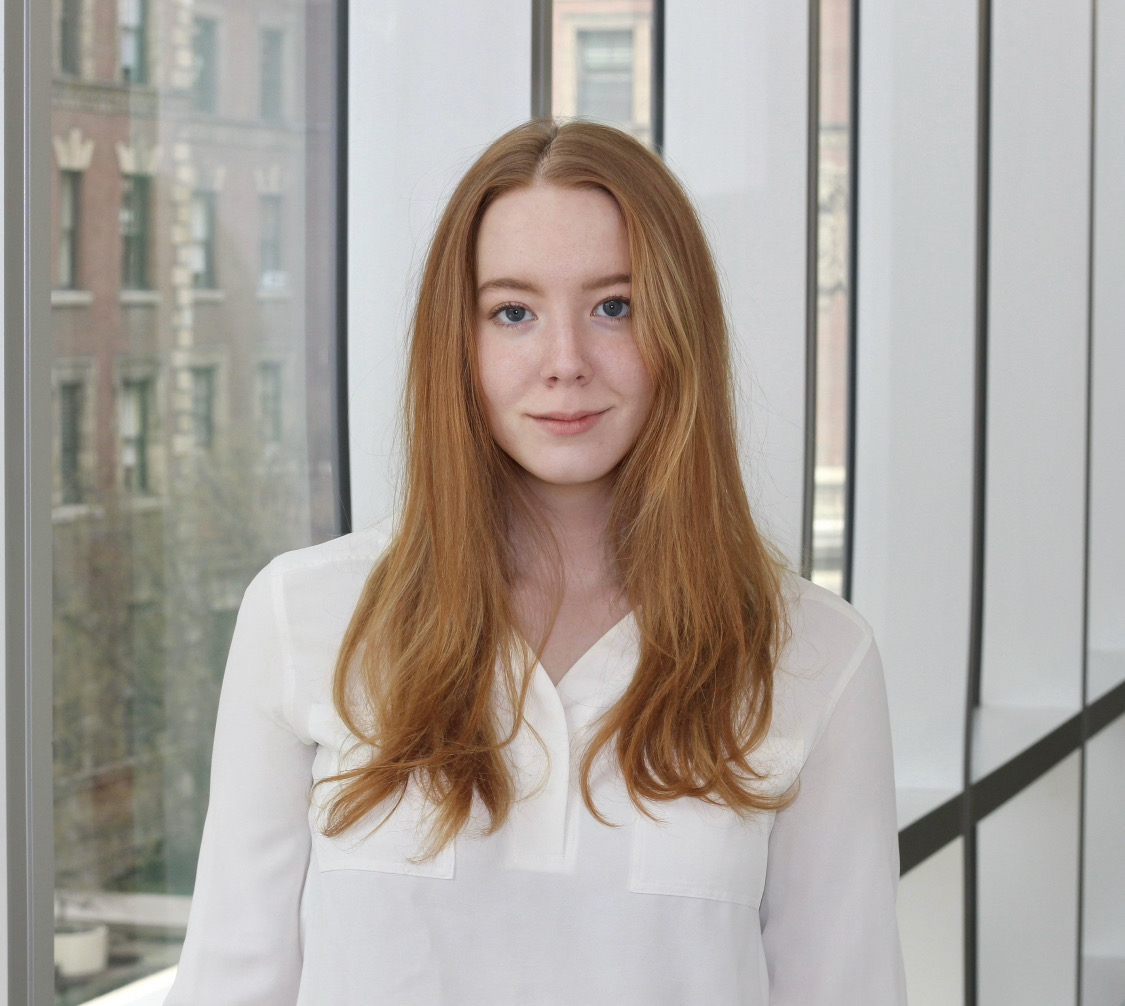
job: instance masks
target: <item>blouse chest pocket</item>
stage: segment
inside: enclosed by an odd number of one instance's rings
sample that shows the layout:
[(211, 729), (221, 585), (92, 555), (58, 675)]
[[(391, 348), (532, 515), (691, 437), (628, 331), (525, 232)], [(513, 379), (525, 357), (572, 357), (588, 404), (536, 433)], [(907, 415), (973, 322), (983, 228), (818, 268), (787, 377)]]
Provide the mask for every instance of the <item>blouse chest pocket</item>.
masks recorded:
[[(397, 807), (392, 800), (370, 812), (358, 823), (341, 834), (329, 837), (322, 831), (328, 805), (343, 784), (333, 783), (316, 786), (310, 816), (316, 865), (321, 873), (336, 871), (363, 871), (443, 879), (453, 879), (455, 864), (455, 843), (450, 843), (433, 858), (422, 860), (428, 833), (430, 808), (415, 781), (411, 781)], [(317, 779), (336, 774), (342, 764), (350, 767), (354, 760), (340, 754), (350, 746), (341, 733), (342, 724), (338, 726), (326, 715), (326, 728), (317, 742), (322, 745), (313, 768)]]
[[(654, 820), (634, 809), (629, 886), (630, 892), (695, 897), (741, 904), (757, 910), (760, 904), (766, 876), (769, 838), (775, 813), (761, 810), (743, 816), (725, 806), (717, 806), (695, 798), (681, 798), (649, 807), (662, 820)], [(772, 739), (754, 764), (767, 763), (771, 778), (759, 785), (759, 791), (773, 795), (783, 793), (793, 782), (800, 768), (803, 744), (785, 739)]]
[(328, 837), (317, 827), (314, 842), (317, 864), (321, 873), (340, 870), (367, 871), (451, 880), (454, 876), (455, 856), (454, 844), (450, 843), (431, 859), (422, 860), (426, 836), (426, 826), (422, 819), (421, 801), (413, 798), (410, 789), (402, 802), (382, 825), (376, 828), (387, 812), (380, 809), (366, 816), (361, 822), (339, 835)]

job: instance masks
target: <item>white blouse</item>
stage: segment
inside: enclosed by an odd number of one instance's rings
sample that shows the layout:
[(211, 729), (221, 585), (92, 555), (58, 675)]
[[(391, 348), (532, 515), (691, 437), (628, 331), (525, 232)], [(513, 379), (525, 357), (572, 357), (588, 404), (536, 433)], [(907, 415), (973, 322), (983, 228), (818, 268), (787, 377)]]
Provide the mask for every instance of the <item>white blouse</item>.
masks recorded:
[(638, 660), (638, 629), (631, 613), (609, 631), (555, 685), (538, 665), (512, 755), (524, 795), (501, 831), (484, 839), (477, 827), (463, 833), (434, 860), (419, 863), (421, 803), (413, 787), (386, 825), (329, 839), (318, 832), (326, 786), (310, 798), (311, 783), (347, 765), (348, 734), (332, 707), (331, 686), (335, 658), (368, 573), (390, 539), (389, 520), (368, 529), (277, 557), (249, 584), (239, 612), (219, 703), (209, 807), (182, 961), (165, 1006), (302, 1006), (574, 1004), (889, 1006), (907, 1002), (895, 906), (899, 865), (889, 721), (882, 669), (870, 629), (851, 607), (826, 591), (793, 576), (787, 581), (794, 638), (777, 672), (772, 730), (754, 765), (771, 773), (769, 787), (781, 792), (800, 774), (799, 796), (787, 809), (746, 818), (690, 797), (651, 806), (660, 822), (637, 812), (605, 757), (591, 780), (595, 804), (617, 827), (600, 825), (588, 812), (578, 791), (577, 763), (589, 725), (624, 692)]

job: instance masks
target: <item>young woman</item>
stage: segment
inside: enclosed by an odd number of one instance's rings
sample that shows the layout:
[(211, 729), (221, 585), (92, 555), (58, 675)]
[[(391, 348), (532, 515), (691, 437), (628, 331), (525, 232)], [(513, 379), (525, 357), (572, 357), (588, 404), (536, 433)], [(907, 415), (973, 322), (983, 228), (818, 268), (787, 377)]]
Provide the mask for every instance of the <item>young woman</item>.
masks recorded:
[(408, 1004), (772, 1004), (881, 1006), (906, 1002), (895, 912), (898, 859), (889, 724), (881, 666), (869, 627), (844, 601), (784, 571), (754, 526), (739, 468), (726, 325), (714, 266), (689, 199), (658, 158), (629, 136), (599, 124), (534, 121), (499, 138), (469, 170), (446, 207), (427, 259), (413, 325), (405, 398), (406, 477), (400, 510), (383, 524), (275, 558), (248, 586), (235, 630), (219, 710), (209, 811), (182, 965), (166, 1006)]

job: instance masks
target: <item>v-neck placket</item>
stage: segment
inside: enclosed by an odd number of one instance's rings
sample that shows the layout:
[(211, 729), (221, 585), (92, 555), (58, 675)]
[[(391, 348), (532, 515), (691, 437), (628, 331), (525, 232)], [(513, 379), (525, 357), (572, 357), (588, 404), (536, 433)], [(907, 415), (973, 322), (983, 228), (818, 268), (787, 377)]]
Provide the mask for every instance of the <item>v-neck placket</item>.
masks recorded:
[(588, 726), (624, 692), (635, 670), (638, 651), (635, 619), (630, 612), (592, 645), (555, 685), (539, 662), (535, 667), (525, 706), (524, 721), (511, 747), (512, 761), (517, 768), (519, 799), (499, 835), (502, 864), (509, 868), (553, 872), (572, 872), (576, 856), (581, 799), (576, 771)]

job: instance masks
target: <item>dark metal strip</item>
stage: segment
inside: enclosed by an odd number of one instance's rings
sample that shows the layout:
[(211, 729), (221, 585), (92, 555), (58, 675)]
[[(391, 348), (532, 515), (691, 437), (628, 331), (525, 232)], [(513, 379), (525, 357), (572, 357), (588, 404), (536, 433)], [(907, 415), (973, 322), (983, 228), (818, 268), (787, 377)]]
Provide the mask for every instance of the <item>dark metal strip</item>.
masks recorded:
[(531, 106), (530, 113), (532, 118), (546, 118), (552, 116), (552, 68), (553, 42), (552, 37), (553, 5), (552, 0), (532, 0), (531, 41)]
[(820, 121), (819, 104), (820, 76), (820, 0), (808, 0), (808, 80), (806, 138), (806, 261), (804, 431), (803, 481), (800, 562), (801, 575), (807, 578), (812, 576), (814, 560), (814, 530), (816, 485), (816, 438), (818, 371), (818, 282), (819, 188), (819, 143)]
[(845, 599), (851, 599), (853, 583), (858, 403), (857, 389), (858, 373), (858, 243), (859, 186), (860, 62), (861, 42), (859, 13), (861, 0), (851, 0), (850, 19), (849, 165), (848, 170), (849, 201), (847, 277), (848, 298), (847, 317), (847, 426), (846, 430), (845, 485), (842, 572), (842, 593)]
[(978, 870), (976, 823), (982, 815), (972, 777), (972, 742), (974, 713), (980, 702), (983, 635), (986, 513), (988, 348), (990, 217), (991, 0), (978, 0), (976, 238), (974, 410), (973, 521), (971, 556), (971, 605), (963, 757), (964, 921), (964, 1006), (976, 1006), (978, 977), (977, 874)]
[[(960, 793), (899, 832), (901, 872), (905, 873), (933, 855), (951, 841), (972, 829), (986, 816), (1023, 791), (1075, 751), (1084, 748), (1085, 741), (1101, 730), (1125, 716), (1125, 681), (1108, 693), (971, 786), (966, 794)], [(965, 829), (962, 816), (965, 803), (973, 810)]]
[(50, 302), (51, 273), (50, 234), (52, 176), (50, 94), (52, 59), (51, 5), (32, 0), (4, 0), (4, 197), (5, 201), (4, 312), (4, 476), (6, 705), (5, 709), (7, 849), (7, 1002), (46, 1006), (54, 1003), (53, 919), (54, 879), (52, 652), (52, 448)]
[(335, 287), (336, 305), (335, 402), (338, 520), (340, 534), (352, 531), (348, 365), (348, 240), (349, 202), (348, 198), (349, 158), (349, 0), (337, 0), (336, 7), (336, 159), (336, 246)]
[(663, 157), (665, 140), (664, 131), (665, 87), (665, 35), (666, 13), (664, 0), (652, 0), (651, 116), (653, 149)]
[(1091, 45), (1088, 196), (1087, 273), (1087, 366), (1085, 386), (1085, 460), (1083, 558), (1082, 649), (1082, 681), (1081, 758), (1079, 784), (1079, 810), (1076, 969), (1076, 1003), (1083, 1003), (1084, 911), (1085, 868), (1087, 731), (1089, 722), (1086, 714), (1089, 692), (1089, 594), (1092, 440), (1092, 403), (1094, 351), (1094, 289), (1096, 149), (1097, 1), (1091, 0)]
[(963, 797), (959, 794), (899, 831), (900, 873), (904, 874), (924, 861), (962, 834)]
[(1125, 714), (1125, 682), (1123, 682), (1092, 703), (1086, 706), (1085, 711), (1086, 723), (1084, 733), (1087, 740), (1091, 738)]
[(974, 823), (978, 822), (1045, 774), (1082, 745), (1082, 713), (1077, 713), (1061, 725), (973, 784)]

